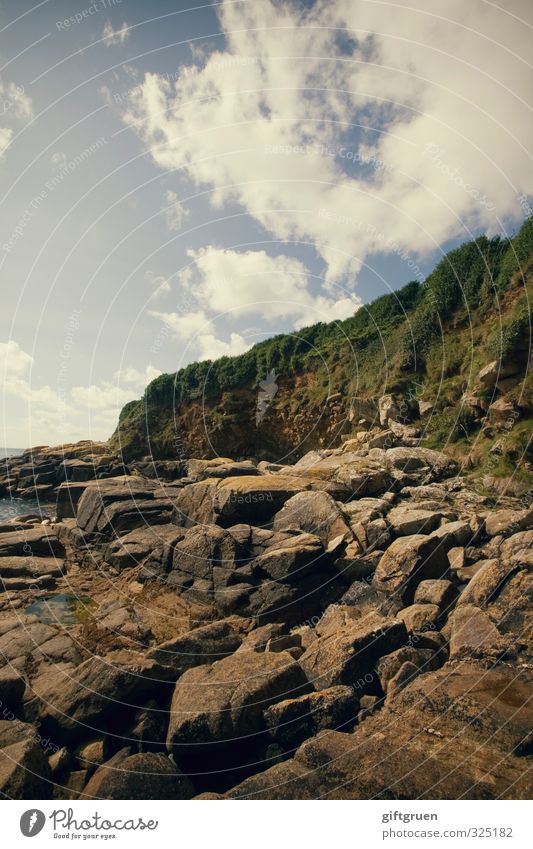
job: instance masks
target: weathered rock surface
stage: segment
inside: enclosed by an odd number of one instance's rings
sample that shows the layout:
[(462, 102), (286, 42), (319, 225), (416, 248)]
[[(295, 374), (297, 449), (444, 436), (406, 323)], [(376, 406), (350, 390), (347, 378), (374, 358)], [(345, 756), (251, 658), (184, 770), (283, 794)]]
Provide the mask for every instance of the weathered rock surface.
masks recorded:
[[(158, 461), (146, 456), (126, 467), (93, 443), (55, 449), (34, 449), (12, 465), (9, 479), (0, 478), (0, 491), (56, 496), (60, 521), (31, 514), (0, 526), (0, 734), (0, 793), (17, 798), (93, 799), (284, 798), (527, 798), (532, 789), (527, 772), (532, 753), (530, 694), (533, 663), (533, 513), (526, 503), (502, 495), (495, 510), (488, 495), (478, 493), (445, 454), (420, 447), (419, 429), (398, 419), (394, 396), (379, 401), (387, 426), (354, 433), (341, 447), (310, 450), (294, 466), (227, 458)], [(73, 618), (51, 622), (45, 614), (56, 593), (72, 600)], [(370, 425), (376, 422), (378, 403), (372, 402)]]
[(144, 753), (131, 755), (115, 762), (102, 765), (96, 772), (84, 788), (81, 798), (93, 798), (122, 800), (161, 799), (190, 799), (194, 794), (194, 789), (191, 783), (166, 756), (160, 753)]
[(218, 743), (229, 743), (245, 736), (249, 745), (253, 745), (253, 737), (265, 729), (263, 713), (270, 705), (278, 701), (301, 694), (310, 688), (302, 669), (287, 652), (269, 653), (243, 652), (210, 665), (196, 667), (185, 672), (177, 682), (172, 700), (167, 740), (168, 750), (182, 751), (188, 747), (197, 748)]
[(370, 671), (379, 657), (394, 650), (407, 641), (407, 632), (404, 624), (398, 620), (388, 620), (378, 615), (370, 614), (345, 629), (324, 635), (313, 642), (300, 658), (299, 662), (309, 680), (317, 690), (341, 684), (354, 685)]
[(373, 583), (380, 592), (393, 594), (406, 603), (413, 597), (417, 584), (426, 579), (439, 579), (445, 577), (449, 568), (449, 564), (444, 548), (438, 538), (421, 535), (414, 535), (401, 538), (392, 543), (381, 559), (374, 575)]
[(296, 748), (306, 739), (325, 729), (348, 729), (355, 722), (358, 709), (358, 702), (351, 687), (343, 686), (336, 686), (316, 692), (303, 695), (297, 698), (284, 700), (269, 707), (265, 712), (264, 717), (271, 738), (287, 750)]

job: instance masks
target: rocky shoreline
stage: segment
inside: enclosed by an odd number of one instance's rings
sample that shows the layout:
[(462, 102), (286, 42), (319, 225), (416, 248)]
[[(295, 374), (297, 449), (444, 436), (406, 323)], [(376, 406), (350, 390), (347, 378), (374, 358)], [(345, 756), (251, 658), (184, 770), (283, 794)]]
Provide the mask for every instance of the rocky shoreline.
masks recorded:
[(30, 799), (354, 798), (358, 799), (527, 798), (531, 795), (533, 646), (532, 589), (533, 509), (522, 501), (477, 493), (448, 455), (420, 447), (415, 430), (391, 421), (346, 441), (341, 448), (311, 451), (292, 466), (227, 458), (155, 461), (146, 459), (125, 467), (104, 444), (86, 442), (56, 449), (40, 448), (3, 462), (0, 494), (55, 501), (55, 518), (23, 517), (0, 526), (0, 791), (3, 798)]

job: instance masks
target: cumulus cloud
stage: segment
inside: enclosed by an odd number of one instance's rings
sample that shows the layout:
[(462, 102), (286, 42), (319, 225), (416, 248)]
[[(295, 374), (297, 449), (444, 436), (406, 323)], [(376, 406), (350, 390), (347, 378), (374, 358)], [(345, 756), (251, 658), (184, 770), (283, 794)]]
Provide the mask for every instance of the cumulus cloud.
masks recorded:
[(31, 355), (26, 352), (14, 341), (11, 339), (8, 343), (0, 342), (0, 378), (3, 382), (24, 377), (29, 373), (33, 362)]
[(139, 370), (132, 367), (126, 367), (114, 374), (118, 384), (124, 384), (143, 392), (147, 384), (156, 378), (161, 375), (161, 371), (150, 364), (143, 370)]
[(130, 35), (129, 26), (126, 22), (123, 22), (121, 27), (115, 30), (112, 24), (109, 20), (105, 23), (102, 35), (104, 42), (107, 47), (122, 45), (126, 42)]
[(526, 6), (523, 0), (512, 0), (504, 8), (478, 0), (437, 0), (429, 6), (422, 0), (382, 4), (351, 0), (317, 0), (312, 7), (266, 0), (260, 4), (223, 1), (217, 10), (226, 36), (226, 50), (193, 57), (197, 64), (182, 70), (176, 81), (148, 73), (126, 107), (123, 120), (136, 131), (161, 169), (180, 169), (196, 184), (210, 188), (213, 205), (238, 203), (276, 238), (311, 241), (326, 263), (328, 284), (354, 275), (373, 253), (388, 252), (390, 240), (415, 257), (434, 250), (436, 246), (478, 227), (496, 233), (502, 224), (522, 219), (518, 196), (533, 194), (533, 177), (527, 145), (533, 124), (528, 104), (532, 70), (527, 61), (531, 30), (519, 19)]
[[(296, 328), (322, 321), (347, 318), (359, 308), (361, 301), (355, 296), (342, 292), (338, 297), (310, 292), (308, 270), (300, 260), (283, 255), (274, 257), (261, 250), (237, 251), (212, 246), (187, 253), (192, 262), (178, 276), (182, 292), (186, 293), (186, 301), (194, 299), (195, 308), (187, 311), (174, 312), (150, 311), (150, 315), (158, 319), (179, 338), (190, 343), (190, 351), (201, 359), (213, 359), (217, 357), (242, 353), (250, 347), (260, 333), (271, 335), (279, 320), (287, 320)], [(227, 340), (216, 333), (217, 324), (225, 319), (234, 324), (238, 318), (251, 316), (261, 321), (262, 330), (248, 334), (232, 332)]]
[(182, 285), (194, 293), (199, 303), (217, 313), (230, 313), (234, 316), (261, 316), (267, 323), (289, 318), (297, 328), (315, 322), (349, 317), (362, 303), (357, 297), (313, 295), (309, 287), (309, 271), (300, 260), (285, 255), (271, 256), (263, 250), (237, 251), (212, 247), (187, 252), (193, 263), (181, 276)]
[(3, 429), (6, 443), (18, 447), (25, 447), (36, 442), (48, 441), (49, 434), (53, 434), (53, 442), (71, 438), (75, 434), (85, 437), (89, 435), (95, 438), (107, 438), (115, 428), (119, 412), (124, 404), (138, 397), (149, 382), (162, 373), (150, 364), (143, 371), (127, 365), (114, 375), (114, 380), (84, 385), (77, 385), (70, 388), (62, 386), (37, 385), (32, 378), (33, 357), (12, 340), (8, 342), (0, 342), (0, 384), (4, 400), (3, 417), (17, 420), (17, 427), (8, 431), (5, 421)]

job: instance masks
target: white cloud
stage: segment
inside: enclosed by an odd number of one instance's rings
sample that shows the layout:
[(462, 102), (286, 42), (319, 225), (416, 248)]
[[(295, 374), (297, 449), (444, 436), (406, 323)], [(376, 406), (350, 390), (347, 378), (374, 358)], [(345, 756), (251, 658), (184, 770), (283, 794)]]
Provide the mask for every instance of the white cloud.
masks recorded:
[(229, 341), (220, 340), (213, 334), (200, 334), (196, 339), (199, 360), (204, 360), (209, 359), (214, 360), (223, 356), (236, 356), (243, 353), (250, 348), (252, 343), (247, 340), (237, 333), (232, 332)]
[[(310, 8), (265, 0), (260, 4), (223, 1), (218, 12), (228, 42), (225, 52), (213, 52), (197, 70), (187, 69), (174, 83), (150, 73), (129, 101), (123, 117), (150, 150), (154, 161), (165, 170), (181, 169), (195, 184), (210, 187), (215, 206), (237, 201), (276, 238), (311, 241), (326, 262), (328, 283), (357, 271), (370, 254), (386, 250), (390, 239), (416, 257), (471, 228), (498, 229), (498, 218), (520, 220), (519, 194), (533, 194), (533, 173), (527, 148), (532, 128), (529, 100), (531, 69), (527, 62), (531, 29), (512, 15), (527, 11), (521, 0), (514, 0), (504, 8), (477, 0), (437, 0), (429, 6), (420, 0), (382, 4), (351, 0), (319, 0)], [(440, 168), (428, 154), (428, 146), (437, 144), (442, 151)]]
[(211, 333), (213, 328), (211, 321), (210, 321), (202, 310), (184, 313), (170, 312), (150, 311), (149, 315), (162, 321), (164, 325), (179, 337), (184, 340), (189, 340), (200, 334)]
[(150, 284), (153, 288), (153, 292), (150, 298), (155, 299), (171, 291), (171, 285), (169, 280), (161, 275), (156, 275), (153, 271), (149, 270), (145, 272), (144, 277)]
[(13, 127), (19, 122), (23, 122), (29, 120), (33, 115), (32, 100), (25, 92), (24, 87), (13, 82), (5, 81), (0, 78), (0, 155), (1, 157), (13, 138), (14, 131)]
[(129, 25), (125, 22), (123, 22), (121, 27), (115, 30), (111, 22), (108, 20), (105, 24), (102, 35), (104, 42), (107, 47), (118, 45), (123, 45), (128, 39), (130, 34)]
[[(210, 247), (198, 251), (190, 250), (187, 254), (193, 262), (178, 275), (182, 291), (193, 297), (197, 308), (186, 312), (149, 311), (149, 315), (158, 319), (180, 339), (189, 342), (188, 353), (202, 359), (214, 359), (221, 356), (244, 353), (257, 339), (257, 335), (270, 336), (281, 320), (287, 320), (296, 328), (322, 321), (347, 318), (361, 306), (360, 298), (343, 292), (336, 298), (329, 293), (315, 295), (309, 290), (309, 272), (300, 260), (283, 255), (273, 257), (260, 250), (239, 251)], [(262, 329), (252, 334), (252, 341), (240, 332), (232, 331), (228, 342), (216, 332), (219, 323), (235, 324), (239, 318), (251, 316), (262, 323)]]
[[(362, 303), (356, 296), (347, 297), (342, 289), (342, 297), (333, 297), (331, 293), (315, 295), (310, 291), (308, 268), (299, 260), (285, 255), (271, 256), (262, 250), (237, 251), (213, 247), (187, 252), (193, 263), (180, 278), (183, 287), (189, 289), (203, 307), (216, 313), (229, 313), (233, 316), (255, 316), (273, 324), (282, 319), (291, 319), (296, 328), (314, 322), (347, 317), (355, 312)], [(315, 285), (320, 287), (322, 281), (315, 281)]]
[(189, 210), (183, 206), (179, 200), (178, 195), (170, 189), (166, 194), (165, 216), (168, 228), (172, 231), (177, 231), (181, 230), (184, 220), (189, 215)]
[(29, 373), (34, 359), (29, 354), (22, 350), (16, 341), (10, 340), (8, 343), (0, 342), (0, 380), (3, 382), (24, 377)]
[(126, 384), (142, 393), (148, 384), (163, 373), (158, 369), (149, 364), (144, 371), (139, 370), (132, 367), (127, 367), (115, 373), (115, 378), (119, 385)]
[[(0, 385), (4, 401), (2, 410), (3, 422), (2, 432), (5, 444), (22, 447), (41, 442), (58, 442), (63, 439), (68, 441), (75, 435), (85, 438), (107, 439), (116, 426), (119, 413), (124, 404), (139, 397), (149, 382), (162, 373), (150, 364), (143, 371), (127, 365), (114, 375), (114, 381), (106, 381), (69, 388), (58, 381), (58, 386), (42, 385), (36, 386), (31, 375), (34, 359), (14, 341), (0, 342)], [(17, 420), (17, 426), (8, 428), (6, 421)]]

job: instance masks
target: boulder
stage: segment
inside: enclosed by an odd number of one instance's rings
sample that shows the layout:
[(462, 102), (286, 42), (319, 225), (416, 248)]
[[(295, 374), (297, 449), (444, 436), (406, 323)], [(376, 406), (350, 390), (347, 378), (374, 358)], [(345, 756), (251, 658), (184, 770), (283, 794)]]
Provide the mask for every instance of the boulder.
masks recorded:
[(0, 558), (7, 557), (42, 557), (64, 556), (64, 548), (51, 528), (40, 525), (9, 533), (0, 534)]
[(37, 716), (48, 733), (59, 734), (68, 739), (77, 739), (111, 730), (114, 721), (120, 727), (124, 722), (124, 715), (140, 707), (147, 695), (163, 697), (171, 692), (169, 683), (161, 679), (161, 668), (155, 663), (134, 652), (124, 652), (121, 656), (102, 658), (95, 655), (68, 672), (59, 669), (50, 673), (38, 688), (34, 685), (35, 698), (31, 705), (31, 713)]
[(270, 735), (285, 750), (296, 748), (306, 739), (325, 729), (346, 729), (355, 723), (359, 705), (351, 686), (336, 686), (317, 692), (309, 693), (293, 699), (284, 700), (269, 707), (263, 715)]
[(388, 466), (394, 469), (405, 472), (426, 472), (426, 480), (438, 480), (456, 473), (458, 468), (457, 463), (444, 453), (425, 448), (415, 447), (406, 448), (397, 447), (388, 449), (385, 453), (385, 459)]
[(254, 741), (250, 738), (264, 730), (263, 712), (272, 704), (285, 698), (295, 697), (310, 688), (300, 666), (286, 652), (274, 653), (242, 652), (219, 661), (211, 665), (200, 666), (187, 670), (178, 681), (175, 688), (170, 711), (170, 720), (167, 737), (167, 747), (171, 751), (175, 748), (180, 754), (189, 747), (194, 751), (205, 745), (212, 752), (214, 743), (228, 743), (232, 741), (237, 745), (239, 738), (246, 738), (247, 745), (252, 746)]
[(388, 425), (389, 419), (395, 420), (399, 416), (400, 412), (399, 408), (392, 394), (385, 394), (379, 398), (378, 403), (379, 421), (382, 426)]
[(407, 633), (404, 623), (396, 619), (387, 619), (372, 612), (339, 631), (320, 637), (309, 646), (298, 661), (309, 679), (317, 690), (341, 684), (354, 685), (372, 669), (377, 659), (402, 645), (407, 639)]
[(397, 615), (400, 620), (404, 622), (408, 632), (413, 633), (422, 632), (435, 629), (440, 616), (440, 608), (434, 604), (424, 604), (416, 603), (405, 608), (399, 611)]
[(269, 623), (255, 628), (245, 637), (240, 647), (236, 650), (239, 652), (250, 651), (264, 652), (268, 643), (272, 641), (288, 635), (290, 632), (289, 626), (284, 623)]
[(496, 360), (491, 362), (478, 372), (478, 381), (483, 388), (490, 389), (494, 387), (499, 381), (518, 373), (520, 370), (518, 366), (510, 364), (504, 364)]
[(462, 546), (462, 547), (471, 545), (475, 537), (475, 534), (469, 522), (464, 520), (445, 522), (431, 534), (432, 538), (440, 540), (443, 548), (448, 551), (452, 548)]
[(147, 480), (143, 481), (133, 476), (124, 476), (120, 478), (109, 479), (87, 486), (77, 505), (77, 519), (79, 527), (87, 534), (98, 533), (110, 536), (116, 533), (122, 533), (151, 524), (163, 524), (170, 521), (172, 514), (172, 505), (168, 501), (154, 499), (155, 482)]
[(497, 428), (511, 428), (519, 417), (518, 410), (513, 402), (504, 398), (499, 398), (490, 405), (488, 411), (488, 421)]
[(8, 746), (28, 740), (33, 740), (37, 739), (37, 729), (35, 725), (16, 719), (8, 709), (4, 714), (10, 717), (9, 719), (0, 719), (0, 749), (4, 748)]
[(0, 637), (0, 667), (9, 664), (13, 668), (22, 671), (34, 672), (41, 665), (64, 663), (68, 664), (80, 662), (81, 654), (75, 642), (63, 629), (56, 626), (39, 623), (33, 618), (23, 621), (16, 618), (5, 621), (4, 626), (5, 630)]
[(393, 542), (383, 555), (374, 574), (373, 584), (377, 590), (384, 593), (393, 594), (405, 603), (409, 603), (413, 597), (416, 585), (426, 579), (441, 578), (445, 576), (449, 568), (447, 557), (439, 539), (422, 535), (414, 535), (400, 538)]
[(27, 739), (0, 749), (0, 797), (15, 800), (26, 800), (51, 799), (53, 788), (50, 769), (42, 749), (35, 740)]
[(153, 527), (146, 526), (136, 529), (110, 542), (104, 550), (104, 560), (112, 566), (119, 569), (131, 568), (144, 562), (149, 555), (153, 555), (154, 551), (168, 547), (173, 548), (178, 541), (184, 537), (183, 530), (172, 524), (160, 524)]
[(475, 564), (479, 567), (458, 599), (457, 606), (468, 605), (475, 605), (482, 608), (495, 599), (512, 576), (517, 572), (520, 566), (497, 559), (491, 559)]
[(442, 665), (446, 658), (446, 654), (442, 652), (440, 657), (429, 649), (422, 649), (411, 646), (404, 646), (380, 658), (376, 665), (376, 673), (379, 679), (382, 690), (386, 695), (389, 684), (397, 674), (403, 665), (407, 662), (414, 664), (419, 671), (424, 673), (435, 669)]
[(533, 508), (521, 510), (520, 511), (508, 509), (501, 510), (490, 513), (485, 519), (485, 532), (490, 537), (495, 537), (500, 535), (507, 537), (523, 531), (529, 530), (533, 528)]
[(196, 523), (216, 524), (225, 527), (244, 522), (251, 522), (257, 526), (271, 518), (284, 504), (287, 500), (301, 491), (311, 489), (326, 490), (331, 489), (334, 493), (340, 488), (323, 481), (293, 475), (266, 474), (253, 476), (245, 475), (220, 479), (208, 479), (186, 486), (175, 497), (175, 522), (188, 528)]
[(318, 536), (326, 547), (331, 540), (341, 536), (348, 540), (352, 535), (346, 517), (332, 497), (327, 492), (301, 492), (288, 500), (280, 511), (275, 515), (272, 526), (274, 530), (284, 530), (290, 528), (295, 528)]
[(198, 481), (210, 478), (223, 478), (240, 476), (244, 475), (249, 476), (258, 474), (258, 468), (249, 460), (236, 462), (228, 458), (217, 457), (212, 459), (192, 459), (187, 461), (187, 476), (194, 481)]
[(436, 605), (442, 610), (446, 610), (452, 603), (455, 599), (457, 593), (452, 582), (444, 579), (435, 579), (423, 581), (417, 587), (414, 597), (415, 604), (423, 604)]
[(238, 620), (235, 616), (198, 627), (178, 637), (166, 641), (151, 649), (147, 654), (147, 658), (174, 670), (176, 678), (183, 674), (186, 670), (199, 665), (210, 664), (232, 654), (239, 649), (244, 638), (243, 628), (244, 620)]
[(437, 528), (443, 514), (427, 510), (413, 509), (406, 505), (404, 505), (393, 508), (387, 515), (387, 520), (390, 524), (396, 536), (407, 536), (417, 534), (428, 534)]
[(62, 482), (57, 490), (56, 501), (56, 515), (59, 520), (72, 518), (76, 517), (78, 504), (89, 483), (77, 482)]
[(190, 800), (195, 794), (192, 784), (164, 754), (147, 752), (131, 755), (102, 765), (94, 774), (84, 788), (82, 798), (92, 798), (114, 800), (141, 800), (145, 799), (158, 800)]
[(473, 657), (499, 656), (507, 650), (508, 644), (486, 614), (480, 608), (465, 604), (455, 610), (450, 619), (451, 634), (450, 639), (450, 659), (455, 660)]

